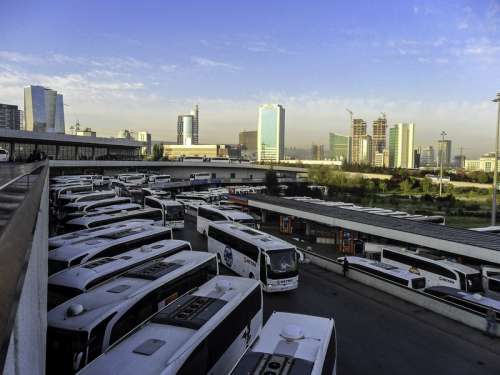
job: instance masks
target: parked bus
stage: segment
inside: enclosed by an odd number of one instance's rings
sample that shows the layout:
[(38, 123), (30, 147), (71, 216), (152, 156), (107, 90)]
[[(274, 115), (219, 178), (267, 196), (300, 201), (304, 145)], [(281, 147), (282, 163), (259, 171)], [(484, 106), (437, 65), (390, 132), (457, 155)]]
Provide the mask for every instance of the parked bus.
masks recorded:
[(2, 148), (0, 148), (0, 162), (8, 162), (9, 160), (9, 153), (6, 149)]
[(184, 250), (191, 250), (191, 246), (189, 242), (178, 240), (162, 240), (151, 244), (145, 245), (112, 257), (99, 258), (95, 260), (63, 270), (52, 275), (48, 279), (48, 308), (49, 310), (78, 295), (84, 293), (110, 279), (130, 269), (155, 259), (163, 259)]
[(133, 173), (135, 174), (122, 174), (117, 176), (118, 180), (128, 184), (142, 185), (142, 184), (146, 183), (147, 177), (145, 174), (137, 173)]
[(171, 181), (171, 175), (150, 175), (148, 179), (149, 182), (155, 184), (166, 183), (170, 183)]
[(500, 299), (500, 268), (497, 266), (481, 266), (482, 279), (482, 283), (483, 289), (486, 295), (489, 296)]
[(60, 247), (50, 251), (48, 257), (48, 265), (49, 275), (67, 268), (93, 260), (98, 258), (114, 256), (139, 246), (146, 245), (161, 240), (168, 239), (172, 239), (172, 232), (171, 228), (146, 224), (144, 225), (125, 229), (122, 231), (109, 234), (105, 234), (66, 246)]
[[(47, 374), (69, 374), (77, 371), (96, 358), (111, 344), (119, 340), (136, 327), (168, 304), (194, 288), (199, 287), (218, 274), (217, 262), (214, 256), (205, 252), (183, 251), (163, 260), (156, 260), (146, 263), (67, 301), (48, 312), (47, 347)], [(117, 374), (121, 371), (116, 369), (106, 374)], [(121, 358), (120, 362), (125, 363), (128, 358)]]
[(144, 203), (145, 207), (157, 208), (162, 210), (163, 225), (169, 225), (173, 229), (184, 229), (184, 208), (181, 203), (174, 200), (168, 199), (164, 199), (157, 197), (149, 196), (144, 198)]
[(255, 341), (261, 330), (263, 317), (262, 292), (259, 283), (254, 280), (229, 276), (219, 276), (212, 279), (197, 289), (188, 293), (166, 307), (111, 348), (81, 371), (80, 375), (106, 375), (110, 374), (131, 375), (169, 375), (174, 374), (183, 375), (228, 374), (236, 364), (247, 348)]
[(278, 238), (238, 223), (228, 222), (210, 222), (208, 232), (208, 251), (216, 254), (219, 261), (239, 275), (261, 281), (264, 291), (269, 292), (287, 291), (298, 288), (298, 276), (299, 260), (303, 257), (296, 247)]
[(248, 214), (243, 212), (240, 210), (225, 206), (213, 206), (203, 205), (198, 207), (197, 218), (197, 232), (206, 237), (209, 223), (215, 221), (228, 221), (240, 223), (252, 228), (256, 228), (256, 223), (254, 218)]
[(424, 252), (415, 252), (396, 247), (382, 247), (381, 262), (393, 265), (402, 268), (407, 269), (414, 273), (426, 277), (426, 286), (448, 286), (474, 293), (482, 291), (482, 286), (481, 273), (477, 270), (471, 267), (444, 259)]
[(273, 312), (263, 328), (257, 340), (241, 359), (231, 374), (236, 375), (289, 374), (336, 375), (337, 344), (335, 324), (333, 318), (328, 318), (283, 312)]
[(148, 224), (152, 225), (154, 222), (151, 220), (135, 219), (137, 220), (131, 220), (119, 222), (88, 229), (73, 232), (61, 235), (50, 237), (48, 241), (49, 246), (49, 250), (59, 247), (68, 245), (79, 242), (103, 235), (107, 235), (122, 231), (131, 228)]
[(84, 191), (80, 192), (67, 192), (64, 194), (59, 194), (57, 201), (57, 206), (62, 207), (70, 203), (83, 202), (87, 202), (100, 200), (112, 198), (116, 197), (115, 191)]
[(65, 219), (68, 220), (82, 216), (96, 208), (98, 208), (121, 204), (126, 204), (131, 203), (131, 199), (124, 197), (115, 197), (101, 199), (91, 200), (82, 200), (66, 204), (60, 211), (59, 220)]
[(190, 181), (194, 181), (209, 180), (211, 179), (211, 174), (206, 172), (201, 172), (203, 173), (194, 173), (190, 174)]
[(350, 269), (351, 268), (363, 271), (382, 278), (389, 280), (398, 284), (406, 286), (413, 289), (424, 289), (426, 286), (426, 278), (409, 271), (408, 270), (374, 260), (353, 256), (339, 257), (337, 260), (342, 263), (347, 258)]
[(491, 309), (495, 311), (497, 319), (500, 319), (500, 300), (489, 298), (476, 293), (470, 293), (459, 290), (455, 288), (443, 286), (435, 286), (424, 289), (425, 293), (432, 295), (432, 296), (440, 298), (476, 312), (483, 316), (485, 316), (488, 309)]
[(161, 210), (150, 208), (142, 208), (135, 210), (117, 212), (108, 214), (104, 213), (89, 214), (85, 216), (68, 221), (65, 225), (66, 232), (85, 229), (122, 221), (136, 219), (145, 219), (154, 221), (160, 223), (162, 222), (162, 214)]
[(182, 201), (200, 201), (207, 204), (217, 201), (216, 196), (208, 193), (198, 192), (186, 192), (184, 193), (180, 193), (175, 196), (175, 200)]

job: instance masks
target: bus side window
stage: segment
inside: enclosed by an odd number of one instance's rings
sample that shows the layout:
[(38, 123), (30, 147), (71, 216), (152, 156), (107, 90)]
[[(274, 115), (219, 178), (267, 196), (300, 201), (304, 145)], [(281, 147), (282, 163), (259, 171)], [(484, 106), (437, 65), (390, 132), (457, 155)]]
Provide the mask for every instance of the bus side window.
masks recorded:
[(121, 317), (116, 322), (112, 329), (110, 339), (110, 345), (125, 335), (157, 311), (157, 305), (154, 296), (154, 292), (145, 296), (132, 307)]
[(262, 251), (261, 250), (260, 257), (260, 279), (262, 283), (267, 284), (267, 273), (266, 262), (265, 253)]

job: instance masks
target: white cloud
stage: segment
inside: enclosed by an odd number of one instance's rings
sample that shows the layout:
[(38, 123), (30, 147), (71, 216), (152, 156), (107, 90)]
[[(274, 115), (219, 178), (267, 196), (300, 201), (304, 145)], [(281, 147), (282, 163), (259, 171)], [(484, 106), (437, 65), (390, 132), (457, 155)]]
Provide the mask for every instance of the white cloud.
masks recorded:
[(171, 64), (169, 65), (161, 65), (160, 68), (163, 72), (169, 73), (173, 72), (177, 69), (177, 65)]
[(221, 68), (234, 71), (234, 70), (238, 70), (242, 69), (238, 66), (228, 63), (213, 60), (203, 57), (192, 57), (191, 59), (194, 64), (201, 67), (212, 68)]

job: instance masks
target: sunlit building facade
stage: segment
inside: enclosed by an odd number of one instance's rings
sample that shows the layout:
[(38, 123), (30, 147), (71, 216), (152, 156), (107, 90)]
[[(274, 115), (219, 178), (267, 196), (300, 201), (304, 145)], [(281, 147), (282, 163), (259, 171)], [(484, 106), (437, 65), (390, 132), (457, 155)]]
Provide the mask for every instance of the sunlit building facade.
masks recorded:
[(392, 168), (406, 168), (404, 169), (414, 168), (414, 123), (399, 123), (390, 128), (389, 139), (389, 166)]
[(29, 131), (40, 132), (59, 133), (64, 134), (65, 130), (64, 109), (63, 96), (57, 93), (57, 91), (40, 86), (29, 86), (24, 89), (25, 123), (25, 129)]
[(257, 138), (257, 146), (258, 162), (278, 162), (284, 158), (284, 148), (285, 138), (284, 134), (285, 130), (285, 111), (284, 107), (278, 104), (264, 104), (259, 107), (258, 131)]

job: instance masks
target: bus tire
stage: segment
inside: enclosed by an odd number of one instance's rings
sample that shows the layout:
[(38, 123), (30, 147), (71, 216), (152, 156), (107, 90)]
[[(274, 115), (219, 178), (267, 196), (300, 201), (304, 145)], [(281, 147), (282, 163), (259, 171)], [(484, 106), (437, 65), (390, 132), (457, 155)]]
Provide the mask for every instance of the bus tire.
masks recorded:
[(255, 277), (253, 273), (250, 273), (249, 276), (250, 279), (255, 279)]

